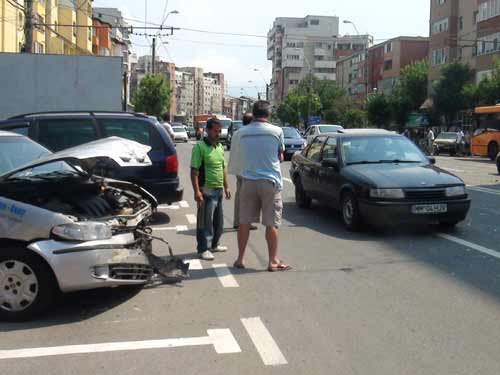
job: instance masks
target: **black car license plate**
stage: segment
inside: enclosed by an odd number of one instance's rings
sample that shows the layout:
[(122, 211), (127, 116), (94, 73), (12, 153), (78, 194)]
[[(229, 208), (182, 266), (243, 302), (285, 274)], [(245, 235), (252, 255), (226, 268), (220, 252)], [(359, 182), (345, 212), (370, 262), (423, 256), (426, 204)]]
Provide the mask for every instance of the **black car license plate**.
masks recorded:
[(413, 205), (411, 208), (412, 213), (415, 214), (439, 214), (448, 212), (448, 208), (447, 204), (425, 204), (423, 205)]

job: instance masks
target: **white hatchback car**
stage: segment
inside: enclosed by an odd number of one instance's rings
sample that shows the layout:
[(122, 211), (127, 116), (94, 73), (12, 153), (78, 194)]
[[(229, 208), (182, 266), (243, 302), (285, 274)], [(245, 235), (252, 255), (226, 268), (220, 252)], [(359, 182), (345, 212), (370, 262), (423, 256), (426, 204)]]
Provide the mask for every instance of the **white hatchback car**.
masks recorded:
[(341, 125), (335, 125), (324, 124), (320, 125), (313, 125), (309, 127), (305, 133), (306, 143), (309, 144), (312, 142), (315, 137), (321, 134), (328, 133), (334, 133), (344, 129)]
[(174, 132), (174, 141), (184, 142), (188, 142), (189, 138), (188, 134), (186, 130), (183, 126), (173, 126), (172, 128)]

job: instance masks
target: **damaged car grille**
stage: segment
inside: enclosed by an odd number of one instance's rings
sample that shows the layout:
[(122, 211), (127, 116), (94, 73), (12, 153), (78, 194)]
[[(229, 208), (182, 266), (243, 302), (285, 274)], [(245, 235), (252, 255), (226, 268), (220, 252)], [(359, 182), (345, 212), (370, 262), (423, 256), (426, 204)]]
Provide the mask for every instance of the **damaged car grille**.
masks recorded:
[(116, 280), (130, 280), (145, 281), (149, 280), (153, 273), (152, 267), (148, 265), (128, 264), (114, 264), (109, 266), (109, 277)]

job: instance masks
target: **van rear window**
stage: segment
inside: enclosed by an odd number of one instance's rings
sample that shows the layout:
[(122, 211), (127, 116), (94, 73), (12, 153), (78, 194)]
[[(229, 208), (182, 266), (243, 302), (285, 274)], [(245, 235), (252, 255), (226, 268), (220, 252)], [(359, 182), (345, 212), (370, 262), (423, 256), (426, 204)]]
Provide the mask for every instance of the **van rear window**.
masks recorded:
[(96, 140), (98, 136), (91, 118), (81, 119), (62, 118), (60, 119), (44, 119), (38, 120), (39, 132), (38, 142), (54, 152), (76, 146)]
[(163, 151), (163, 143), (160, 135), (156, 130), (153, 125), (146, 121), (120, 118), (121, 119), (99, 119), (105, 137), (116, 136), (135, 141), (142, 144), (152, 147), (152, 151)]

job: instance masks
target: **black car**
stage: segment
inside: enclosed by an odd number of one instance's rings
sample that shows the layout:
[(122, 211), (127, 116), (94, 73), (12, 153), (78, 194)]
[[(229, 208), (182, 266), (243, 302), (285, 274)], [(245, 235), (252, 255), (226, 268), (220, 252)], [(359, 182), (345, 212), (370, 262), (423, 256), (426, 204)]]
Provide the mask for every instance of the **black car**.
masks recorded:
[(392, 132), (376, 130), (346, 130), (339, 133), (332, 133), (319, 136), (302, 152), (294, 155), (290, 172), (295, 188), (296, 203), (301, 207), (309, 207), (313, 198), (340, 209), (342, 219), (346, 227), (351, 230), (360, 229), (365, 222), (381, 225), (391, 225), (405, 223), (438, 223), (444, 227), (452, 227), (465, 219), (470, 207), (470, 201), (463, 181), (452, 174), (434, 166), (435, 159), (426, 157), (414, 144), (405, 137)]
[(285, 160), (291, 160), (291, 159), (295, 152), (300, 151), (305, 148), (306, 141), (301, 136), (297, 129), (292, 127), (283, 127), (284, 140), (285, 148), (284, 156)]
[(0, 121), (0, 130), (7, 130), (27, 136), (46, 147), (51, 151), (55, 152), (106, 137), (116, 136), (135, 141), (150, 146), (151, 150), (148, 154), (152, 162), (152, 166), (119, 168), (107, 170), (105, 176), (134, 183), (144, 188), (154, 195), (159, 202), (168, 204), (182, 200), (183, 190), (179, 185), (178, 168), (178, 160), (175, 148), (165, 128), (157, 121), (147, 116), (138, 114), (122, 112), (50, 112), (29, 114), (14, 117), (4, 121)]

